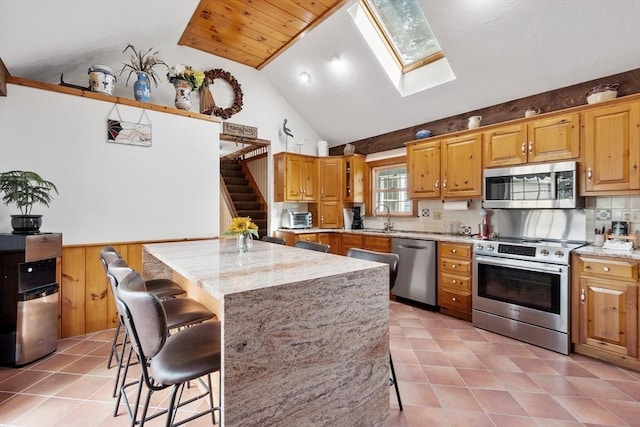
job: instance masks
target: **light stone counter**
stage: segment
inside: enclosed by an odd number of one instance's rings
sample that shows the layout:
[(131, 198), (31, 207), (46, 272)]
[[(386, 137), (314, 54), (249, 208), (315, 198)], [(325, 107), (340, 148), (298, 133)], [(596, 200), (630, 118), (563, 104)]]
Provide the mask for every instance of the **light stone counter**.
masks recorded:
[(336, 229), (318, 228), (314, 227), (309, 229), (278, 229), (277, 231), (296, 234), (315, 233), (326, 233), (357, 234), (393, 237), (435, 241), (442, 241), (462, 243), (472, 243), (472, 236), (468, 235), (441, 233), (437, 233), (403, 230), (394, 230), (387, 232), (380, 229), (375, 229), (369, 228), (357, 230), (347, 229)]
[(619, 258), (623, 258), (635, 260), (640, 260), (640, 250), (637, 249), (628, 251), (605, 249), (601, 247), (592, 245), (588, 245), (575, 249), (573, 252), (580, 255), (587, 255), (603, 257)]
[(222, 366), (223, 426), (333, 426), (340, 425), (385, 426), (389, 417), (388, 267), (383, 264), (257, 241), (248, 254), (239, 254), (234, 239), (209, 240), (144, 245), (144, 273), (146, 278), (166, 277), (168, 272), (187, 289), (189, 296), (197, 298), (217, 313), (223, 322)]

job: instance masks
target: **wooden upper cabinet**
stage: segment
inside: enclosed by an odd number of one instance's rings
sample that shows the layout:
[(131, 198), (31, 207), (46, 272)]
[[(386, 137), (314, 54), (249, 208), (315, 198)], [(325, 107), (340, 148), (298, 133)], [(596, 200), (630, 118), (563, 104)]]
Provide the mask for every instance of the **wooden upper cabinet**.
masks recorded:
[(342, 158), (338, 157), (326, 157), (317, 159), (318, 167), (318, 184), (319, 200), (320, 202), (329, 201), (339, 201), (342, 187), (341, 183), (342, 171)]
[(360, 203), (364, 202), (365, 192), (365, 180), (366, 166), (365, 157), (357, 154), (344, 156), (342, 164), (343, 166), (343, 178), (344, 180), (342, 184), (343, 189), (342, 200), (346, 202)]
[(407, 156), (409, 181), (408, 185), (410, 198), (440, 198), (440, 140), (428, 140), (430, 141), (409, 145), (407, 148)]
[(516, 165), (530, 163), (551, 162), (578, 158), (580, 154), (580, 117), (579, 113), (556, 115), (551, 117), (535, 119), (520, 123), (500, 127), (484, 132), (483, 158), (485, 168)]
[(605, 191), (616, 191), (621, 192), (640, 189), (640, 105), (637, 101), (606, 107), (591, 109), (583, 112), (585, 159), (582, 172), (583, 184), (583, 195)]
[(274, 156), (274, 202), (316, 201), (317, 172), (316, 157), (298, 155), (290, 153), (279, 153)]
[(442, 197), (449, 198), (482, 196), (482, 133), (473, 133), (464, 135), (459, 137), (447, 139), (442, 142), (441, 160)]

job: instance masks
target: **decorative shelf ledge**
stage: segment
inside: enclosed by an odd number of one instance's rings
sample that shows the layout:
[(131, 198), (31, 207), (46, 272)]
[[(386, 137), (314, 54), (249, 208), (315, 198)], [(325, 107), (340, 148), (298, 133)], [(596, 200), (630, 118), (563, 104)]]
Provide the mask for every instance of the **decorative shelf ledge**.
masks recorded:
[(82, 97), (102, 101), (141, 108), (171, 114), (218, 123), (222, 121), (219, 117), (181, 110), (171, 107), (141, 102), (132, 99), (124, 98), (86, 90), (83, 90), (51, 83), (39, 82), (27, 79), (7, 75), (6, 79), (6, 83), (8, 83), (40, 89)]

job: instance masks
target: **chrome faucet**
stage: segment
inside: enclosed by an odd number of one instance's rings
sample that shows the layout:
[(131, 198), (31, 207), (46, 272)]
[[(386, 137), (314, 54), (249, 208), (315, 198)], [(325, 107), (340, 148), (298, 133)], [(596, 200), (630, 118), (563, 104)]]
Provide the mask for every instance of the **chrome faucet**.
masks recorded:
[(391, 231), (394, 225), (391, 221), (390, 209), (389, 208), (386, 204), (379, 204), (374, 210), (373, 214), (374, 218), (380, 207), (386, 209), (387, 215), (387, 222), (384, 223), (384, 231), (388, 232)]

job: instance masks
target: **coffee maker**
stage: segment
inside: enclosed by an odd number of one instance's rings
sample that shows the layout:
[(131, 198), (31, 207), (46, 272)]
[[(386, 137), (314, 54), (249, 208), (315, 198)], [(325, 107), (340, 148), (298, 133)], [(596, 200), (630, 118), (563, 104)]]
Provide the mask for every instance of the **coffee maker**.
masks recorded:
[(361, 207), (357, 206), (352, 208), (353, 212), (353, 216), (351, 228), (354, 229), (363, 229), (363, 222), (361, 214)]

